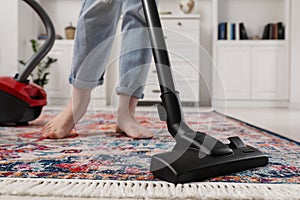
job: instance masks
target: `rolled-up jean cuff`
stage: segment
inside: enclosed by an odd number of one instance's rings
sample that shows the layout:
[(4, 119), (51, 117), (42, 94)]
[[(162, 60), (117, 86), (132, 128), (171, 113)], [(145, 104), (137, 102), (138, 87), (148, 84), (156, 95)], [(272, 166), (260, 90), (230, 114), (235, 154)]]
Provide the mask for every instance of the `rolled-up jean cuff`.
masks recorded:
[(131, 96), (141, 99), (145, 98), (144, 97), (144, 95), (142, 91), (141, 93), (142, 89), (138, 88), (140, 89), (135, 90), (131, 88), (126, 87), (122, 87), (120, 86), (116, 88), (116, 91), (118, 95), (123, 94), (128, 95), (126, 96)]
[(103, 85), (104, 81), (103, 80), (99, 80), (94, 82), (83, 81), (76, 78), (71, 75), (69, 77), (69, 83), (78, 88), (83, 89), (92, 89), (100, 85)]

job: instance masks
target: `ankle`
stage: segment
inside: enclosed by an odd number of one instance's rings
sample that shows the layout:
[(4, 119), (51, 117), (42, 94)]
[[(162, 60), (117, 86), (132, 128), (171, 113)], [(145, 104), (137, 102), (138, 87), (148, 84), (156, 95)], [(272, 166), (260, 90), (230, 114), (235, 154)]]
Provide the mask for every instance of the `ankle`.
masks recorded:
[(118, 115), (121, 116), (126, 117), (130, 117), (134, 119), (135, 119), (135, 112), (137, 105), (139, 99), (135, 97), (131, 96), (121, 95), (119, 97), (119, 102)]

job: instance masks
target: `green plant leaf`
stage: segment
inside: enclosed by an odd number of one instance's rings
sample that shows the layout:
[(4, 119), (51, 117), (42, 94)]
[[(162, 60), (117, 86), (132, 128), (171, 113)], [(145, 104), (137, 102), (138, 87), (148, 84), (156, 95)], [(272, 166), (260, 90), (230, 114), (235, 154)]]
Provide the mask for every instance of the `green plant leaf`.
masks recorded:
[[(58, 61), (56, 60), (58, 59), (47, 56), (47, 58), (40, 62), (36, 67), (36, 68), (32, 74), (30, 75), (33, 82), (38, 85), (42, 87), (43, 87), (49, 82), (48, 77), (50, 74), (51, 73), (46, 71), (51, 67), (51, 65), (56, 62)], [(37, 53), (40, 46), (37, 40), (33, 39), (31, 40), (30, 40), (33, 52), (36, 53)], [(26, 65), (26, 62), (22, 60), (17, 61), (24, 66)]]
[(26, 64), (26, 62), (22, 60), (18, 60), (19, 63), (25, 66)]
[(37, 41), (33, 39), (29, 42), (31, 42), (33, 51), (36, 53), (38, 50), (39, 46)]

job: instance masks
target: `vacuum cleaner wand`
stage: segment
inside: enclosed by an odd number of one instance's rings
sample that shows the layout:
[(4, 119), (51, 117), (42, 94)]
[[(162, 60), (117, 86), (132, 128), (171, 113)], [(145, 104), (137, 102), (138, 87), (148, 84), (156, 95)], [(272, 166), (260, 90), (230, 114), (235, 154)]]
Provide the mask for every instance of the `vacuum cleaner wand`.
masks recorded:
[(47, 39), (42, 46), (35, 55), (33, 55), (25, 66), (23, 71), (18, 75), (17, 74), (15, 78), (20, 82), (27, 82), (27, 79), (35, 68), (51, 49), (55, 41), (55, 30), (53, 24), (48, 15), (40, 5), (34, 0), (22, 0), (26, 3), (32, 8), (34, 9), (41, 19), (43, 23), (46, 28), (47, 35)]
[(155, 63), (157, 71), (161, 92), (162, 106), (159, 110), (161, 120), (165, 120), (167, 124), (168, 130), (175, 140), (176, 144), (172, 151), (160, 154), (154, 155), (151, 161), (150, 171), (156, 176), (161, 179), (175, 183), (181, 183), (202, 180), (207, 178), (229, 173), (266, 165), (268, 162), (268, 157), (258, 150), (250, 146), (245, 145), (240, 138), (234, 137), (228, 138), (231, 144), (225, 144), (210, 136), (201, 132), (195, 132), (185, 123), (178, 92), (176, 92), (171, 70), (171, 65), (157, 7), (155, 0), (141, 0), (143, 5), (144, 12), (147, 25)]

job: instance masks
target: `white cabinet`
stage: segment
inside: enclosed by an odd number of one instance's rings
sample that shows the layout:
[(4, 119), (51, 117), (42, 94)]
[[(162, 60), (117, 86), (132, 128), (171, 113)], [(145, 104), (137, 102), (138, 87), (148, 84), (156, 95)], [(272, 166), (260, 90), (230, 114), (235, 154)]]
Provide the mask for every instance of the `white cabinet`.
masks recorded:
[(73, 49), (72, 48), (72, 44), (71, 44), (66, 41), (62, 42), (60, 41), (56, 41), (52, 49), (48, 55), (49, 56), (53, 58), (57, 59), (57, 62), (53, 64), (50, 68), (49, 83), (47, 84), (45, 88), (47, 92), (48, 100), (48, 104), (51, 105), (57, 105), (66, 104), (66, 103), (70, 96), (70, 85), (68, 81), (68, 77), (70, 73), (71, 59)]
[(252, 49), (252, 78), (253, 76), (252, 85), (252, 98), (260, 100), (288, 100), (288, 81), (289, 71), (287, 65), (286, 47), (279, 47), (271, 46), (269, 47), (258, 47)]
[(287, 51), (285, 42), (278, 42), (277, 46), (274, 41), (271, 45), (262, 44), (260, 45), (219, 45), (217, 53), (218, 57), (216, 71), (214, 78), (214, 100), (254, 100), (258, 101), (265, 100), (273, 101), (284, 100), (288, 101), (288, 81), (289, 73)]
[(236, 47), (234, 48), (226, 46), (218, 49), (218, 66), (217, 68), (220, 76), (215, 80), (220, 82), (216, 88), (215, 97), (219, 99), (227, 98), (228, 99), (249, 99), (251, 95), (251, 57), (251, 53), (249, 47)]
[[(277, 1), (263, 0), (258, 1), (246, 0), (241, 1), (233, 0), (213, 0), (213, 57), (215, 64), (213, 71), (213, 89), (212, 104), (216, 107), (264, 107), (287, 106), (289, 102), (289, 76), (290, 68), (289, 63), (290, 43), (290, 9), (291, 7), (290, 0), (275, 0)], [(219, 40), (219, 24), (236, 23), (244, 22), (248, 36), (248, 40), (231, 39)], [(281, 40), (273, 39), (265, 40), (261, 39), (264, 32), (265, 25), (270, 23), (276, 24), (281, 21), (285, 28), (285, 37)], [(255, 15), (249, 11), (255, 9)], [(225, 31), (233, 31), (227, 27)]]
[[(179, 92), (181, 101), (186, 102), (199, 103), (200, 90), (199, 85), (200, 71), (199, 67), (200, 47), (199, 45), (200, 41), (200, 21), (198, 15), (192, 16), (178, 17), (162, 17), (162, 25), (164, 29), (164, 33), (170, 57), (171, 64), (173, 76), (175, 83), (176, 90)], [(153, 65), (152, 63), (149, 73), (144, 94), (145, 94), (143, 101), (160, 101), (160, 92), (158, 80), (156, 71), (154, 63)]]

